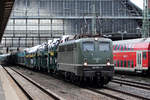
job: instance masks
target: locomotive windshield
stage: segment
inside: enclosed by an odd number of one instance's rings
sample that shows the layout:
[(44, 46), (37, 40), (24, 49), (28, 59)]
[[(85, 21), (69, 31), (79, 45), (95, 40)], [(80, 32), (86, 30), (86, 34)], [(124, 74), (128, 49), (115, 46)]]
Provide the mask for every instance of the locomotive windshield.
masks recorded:
[(84, 43), (83, 44), (83, 50), (86, 51), (94, 51), (94, 43), (92, 42), (86, 42)]
[(108, 43), (99, 43), (99, 50), (102, 51), (109, 51), (110, 49), (110, 44)]

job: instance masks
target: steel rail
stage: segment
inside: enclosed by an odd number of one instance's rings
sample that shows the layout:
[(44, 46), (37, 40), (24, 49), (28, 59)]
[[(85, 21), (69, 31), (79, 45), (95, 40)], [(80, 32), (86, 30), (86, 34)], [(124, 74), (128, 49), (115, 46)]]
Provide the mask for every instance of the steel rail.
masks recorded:
[(117, 78), (113, 78), (113, 80), (116, 80), (128, 82), (137, 84), (150, 86), (150, 84), (139, 82), (138, 82), (127, 80)]
[(143, 83), (139, 82), (132, 81), (119, 79), (114, 79), (110, 82), (119, 83), (117, 84), (122, 84), (130, 86), (139, 88), (143, 89), (150, 90), (150, 84)]
[(31, 94), (28, 94), (25, 90), (19, 83), (20, 82), (17, 82), (15, 78), (8, 72), (6, 68), (2, 66), (3, 68), (6, 72), (12, 79), (16, 84), (22, 91), (29, 100), (33, 100), (33, 98), (29, 95)]
[(142, 96), (136, 95), (132, 93), (127, 92), (115, 89), (107, 87), (104, 88), (106, 89), (118, 92), (124, 94), (134, 97), (144, 100), (150, 100), (150, 98), (147, 98)]
[(92, 88), (86, 88), (89, 90), (93, 92), (107, 96), (114, 99), (121, 100), (125, 100), (127, 99), (123, 99), (123, 98), (112, 95), (111, 94), (100, 91), (97, 90)]
[[(38, 84), (36, 83), (32, 80), (28, 78), (28, 77), (17, 71), (12, 68), (9, 67), (10, 69), (18, 74), (28, 81), (34, 85), (38, 88), (49, 96), (53, 98), (55, 100), (64, 100), (62, 98), (55, 94), (51, 92), (50, 92)], [(7, 70), (6, 68), (5, 70), (11, 75)], [(29, 100), (33, 100), (31, 96), (30, 97), (31, 99)], [(25, 91), (24, 88), (23, 91)], [(27, 97), (29, 95), (28, 93)], [(14, 78), (13, 79), (16, 81)], [(17, 83), (19, 84), (18, 81)], [(12, 77), (13, 77), (13, 76), (12, 75)], [(19, 85), (19, 87), (20, 87), (20, 86)], [(21, 88), (22, 88), (22, 87), (21, 86)], [(26, 93), (27, 93), (27, 92), (26, 91)]]

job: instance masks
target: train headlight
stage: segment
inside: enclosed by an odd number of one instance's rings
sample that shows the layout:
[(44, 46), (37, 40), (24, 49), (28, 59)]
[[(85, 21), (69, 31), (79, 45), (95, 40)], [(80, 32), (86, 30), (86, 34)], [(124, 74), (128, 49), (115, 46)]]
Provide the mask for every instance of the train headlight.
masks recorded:
[(105, 65), (110, 66), (110, 62), (106, 62), (108, 63)]
[(106, 65), (108, 66), (112, 65), (110, 63), (110, 59), (108, 58), (107, 57), (107, 61)]
[(89, 64), (86, 62), (85, 61), (83, 65), (86, 66)]
[(84, 58), (84, 62), (83, 65), (86, 66), (88, 65), (87, 60), (87, 58)]
[(99, 40), (97, 39), (99, 38), (95, 38), (95, 41)]
[(88, 65), (87, 60), (87, 58), (84, 58), (84, 61), (83, 66), (87, 66)]

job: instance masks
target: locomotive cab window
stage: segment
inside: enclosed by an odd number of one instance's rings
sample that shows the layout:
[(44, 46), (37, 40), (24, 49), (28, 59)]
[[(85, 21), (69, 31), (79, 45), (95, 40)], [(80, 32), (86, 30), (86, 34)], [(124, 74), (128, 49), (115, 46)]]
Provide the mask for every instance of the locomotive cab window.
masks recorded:
[(100, 41), (99, 46), (99, 50), (102, 51), (109, 51), (110, 49), (110, 44), (108, 43), (101, 43)]
[(83, 45), (83, 50), (86, 51), (94, 51), (94, 43), (92, 42), (84, 42)]

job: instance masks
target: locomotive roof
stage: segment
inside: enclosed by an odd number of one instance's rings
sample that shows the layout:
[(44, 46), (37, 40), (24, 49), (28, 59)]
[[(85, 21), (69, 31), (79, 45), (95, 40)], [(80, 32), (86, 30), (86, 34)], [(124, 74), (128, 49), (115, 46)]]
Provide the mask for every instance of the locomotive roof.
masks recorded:
[[(95, 37), (93, 38), (83, 38), (75, 40), (66, 41), (66, 42), (60, 44), (60, 46), (63, 45), (76, 43), (90, 41), (95, 41)], [(111, 42), (111, 39), (99, 37), (97, 38), (98, 40), (96, 41), (107, 41)]]

